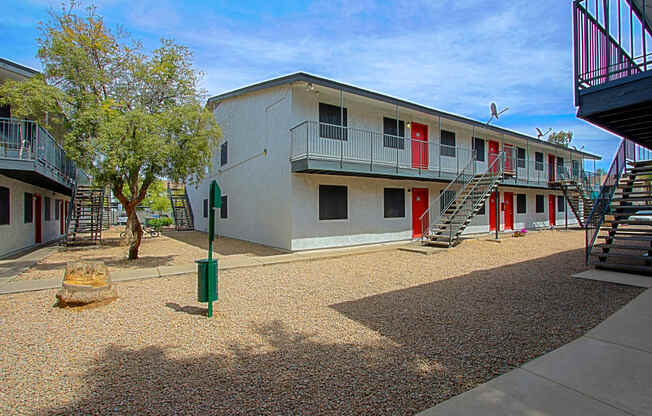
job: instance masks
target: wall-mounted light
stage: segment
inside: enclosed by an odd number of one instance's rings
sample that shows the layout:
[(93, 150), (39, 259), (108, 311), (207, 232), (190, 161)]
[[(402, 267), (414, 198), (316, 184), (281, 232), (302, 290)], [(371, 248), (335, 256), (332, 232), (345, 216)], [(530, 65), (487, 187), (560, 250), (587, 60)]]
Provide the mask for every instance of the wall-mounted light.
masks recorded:
[(406, 125), (409, 130), (411, 127), (411, 121), (408, 121)]

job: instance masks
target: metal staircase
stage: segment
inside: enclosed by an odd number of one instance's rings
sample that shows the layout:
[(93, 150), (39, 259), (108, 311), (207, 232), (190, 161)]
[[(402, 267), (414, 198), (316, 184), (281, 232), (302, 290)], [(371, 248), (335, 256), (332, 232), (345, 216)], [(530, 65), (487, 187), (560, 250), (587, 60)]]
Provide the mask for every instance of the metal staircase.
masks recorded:
[(561, 189), (566, 199), (570, 206), (573, 213), (577, 219), (581, 228), (583, 228), (587, 218), (593, 209), (594, 201), (591, 195), (589, 186), (578, 179), (568, 177), (557, 182), (553, 185)]
[(652, 193), (650, 187), (650, 181), (652, 177), (652, 160), (642, 162), (631, 162), (619, 180), (612, 198), (609, 211), (606, 215), (598, 236), (597, 250), (590, 254), (597, 259), (596, 267), (606, 269), (647, 274), (652, 274)]
[(65, 242), (68, 245), (86, 243), (97, 243), (101, 242), (103, 226), (104, 212), (105, 190), (103, 187), (97, 187), (82, 185), (78, 185), (74, 190)]
[[(473, 157), (460, 173), (442, 192), (433, 205), (420, 218), (422, 230), (422, 241), (427, 244), (443, 247), (450, 247), (455, 245), (459, 242), (461, 235), (473, 218), (484, 204), (487, 198), (498, 186), (504, 175), (505, 153), (498, 154), (482, 174), (476, 174), (476, 161)], [(432, 211), (432, 207), (440, 206), (439, 210)]]
[(194, 220), (189, 198), (184, 184), (179, 184), (168, 182), (167, 189), (172, 208), (172, 211), (175, 223), (175, 227), (177, 231), (190, 231), (194, 230)]

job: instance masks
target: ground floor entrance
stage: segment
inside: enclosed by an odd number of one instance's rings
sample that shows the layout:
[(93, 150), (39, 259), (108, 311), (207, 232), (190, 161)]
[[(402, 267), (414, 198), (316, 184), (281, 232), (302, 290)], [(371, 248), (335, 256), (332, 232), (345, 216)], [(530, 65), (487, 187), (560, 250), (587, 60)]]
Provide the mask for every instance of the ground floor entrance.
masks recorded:
[(412, 234), (413, 238), (420, 238), (422, 235), (422, 225), (424, 230), (428, 225), (426, 217), (423, 225), (420, 217), (427, 211), (429, 205), (428, 198), (428, 188), (412, 188)]
[(550, 226), (555, 226), (556, 224), (556, 212), (555, 208), (556, 196), (554, 195), (548, 195), (548, 204), (549, 218), (549, 222)]

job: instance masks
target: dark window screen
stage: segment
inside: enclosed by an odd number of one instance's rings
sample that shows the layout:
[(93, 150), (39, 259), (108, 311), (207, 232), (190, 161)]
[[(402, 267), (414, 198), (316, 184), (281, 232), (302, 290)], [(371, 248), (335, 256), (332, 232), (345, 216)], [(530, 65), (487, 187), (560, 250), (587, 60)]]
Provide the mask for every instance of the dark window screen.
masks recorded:
[(384, 218), (401, 218), (405, 217), (405, 193), (404, 189), (400, 188), (384, 188)]
[(526, 206), (527, 206), (526, 195), (524, 194), (517, 194), (517, 213), (520, 214), (525, 214), (527, 209)]
[(456, 140), (455, 133), (450, 131), (442, 130), (441, 133), (441, 148), (440, 152), (442, 156), (455, 157), (456, 155)]
[(544, 195), (536, 195), (536, 213), (542, 213), (546, 212), (544, 210), (545, 203), (544, 202), (545, 200)]
[(4, 187), (0, 187), (0, 225), (6, 225), (10, 224), (10, 193), (8, 188)]
[(24, 196), (24, 223), (32, 223), (33, 221), (33, 194), (29, 193), (25, 193)]
[(384, 135), (384, 146), (387, 147), (399, 149), (404, 149), (405, 126), (404, 121), (400, 120), (398, 127), (399, 130), (397, 135), (397, 123), (395, 119), (384, 117), (383, 121)]
[(319, 219), (322, 220), (347, 219), (348, 204), (347, 197), (347, 187), (345, 186), (319, 185)]
[(343, 107), (343, 110), (338, 106), (323, 103), (319, 103), (320, 137), (341, 140), (347, 140), (348, 136), (348, 133), (345, 127), (347, 126), (347, 109)]

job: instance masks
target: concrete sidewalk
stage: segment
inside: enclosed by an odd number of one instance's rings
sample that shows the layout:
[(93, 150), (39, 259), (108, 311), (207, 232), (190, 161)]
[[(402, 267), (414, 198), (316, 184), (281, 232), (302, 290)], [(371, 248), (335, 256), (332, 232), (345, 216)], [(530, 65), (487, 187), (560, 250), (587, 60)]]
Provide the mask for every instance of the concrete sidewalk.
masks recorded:
[[(308, 251), (267, 256), (250, 256), (236, 255), (219, 258), (219, 271), (224, 271), (242, 268), (248, 268), (263, 267), (272, 265), (328, 259), (399, 249), (410, 246), (413, 242), (399, 242), (397, 243), (385, 243), (362, 246)], [(14, 267), (7, 266), (7, 276), (4, 280), (0, 280), (0, 295), (25, 292), (60, 288), (62, 284), (62, 277), (58, 279), (12, 280), (20, 273), (48, 255), (52, 251), (44, 251), (27, 259), (22, 258), (14, 260)], [(121, 282), (195, 273), (197, 265), (191, 264), (115, 271), (111, 274), (113, 282)], [(57, 247), (49, 247), (42, 250), (50, 249), (55, 251)]]
[[(652, 322), (652, 290), (648, 289), (584, 336), (523, 366), (453, 398), (421, 413), (422, 416), (487, 415), (652, 415)], [(600, 280), (624, 280), (623, 276), (610, 276), (592, 271), (577, 277), (586, 279), (590, 273)], [(649, 282), (632, 275), (629, 282)]]

